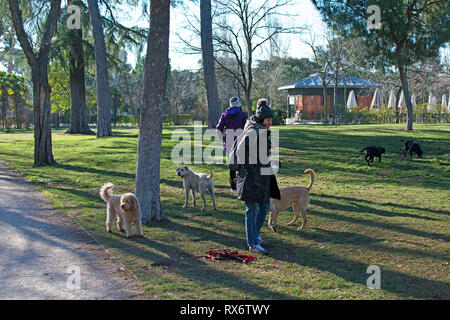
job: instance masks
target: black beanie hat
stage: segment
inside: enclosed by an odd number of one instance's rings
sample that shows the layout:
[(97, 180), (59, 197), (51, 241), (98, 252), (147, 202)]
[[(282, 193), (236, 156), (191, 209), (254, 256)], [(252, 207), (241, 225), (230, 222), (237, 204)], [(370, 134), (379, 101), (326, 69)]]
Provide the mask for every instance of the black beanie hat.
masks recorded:
[(264, 99), (262, 99), (258, 101), (257, 105), (258, 107), (255, 114), (259, 122), (261, 123), (267, 118), (273, 118), (274, 116), (273, 112), (271, 108), (267, 106), (267, 101)]

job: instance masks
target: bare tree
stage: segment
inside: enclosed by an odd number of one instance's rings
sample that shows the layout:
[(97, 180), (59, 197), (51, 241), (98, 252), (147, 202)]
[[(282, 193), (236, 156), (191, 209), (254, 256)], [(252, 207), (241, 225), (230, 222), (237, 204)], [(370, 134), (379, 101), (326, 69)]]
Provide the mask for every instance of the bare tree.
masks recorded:
[(112, 136), (111, 121), (111, 112), (110, 108), (111, 102), (111, 97), (108, 76), (108, 70), (105, 41), (101, 17), (97, 0), (88, 0), (89, 11), (93, 28), (94, 45), (96, 66), (96, 73), (97, 95), (98, 99), (97, 104), (97, 137)]
[(201, 31), (201, 40), (202, 54), (204, 77), (206, 92), (208, 107), (208, 128), (215, 128), (221, 115), (221, 110), (219, 102), (217, 84), (214, 61), (214, 50), (212, 38), (212, 27), (211, 4), (211, 0), (200, 0)]
[(39, 49), (36, 55), (34, 51), (30, 39), (25, 30), (21, 12), (18, 0), (8, 0), (10, 10), (17, 37), (25, 54), (32, 71), (33, 95), (34, 123), (34, 136), (35, 140), (34, 153), (34, 166), (40, 166), (55, 163), (52, 151), (52, 143), (50, 123), (50, 99), (51, 89), (48, 82), (48, 70), (49, 54), (51, 43), (61, 11), (61, 0), (53, 0), (45, 23)]
[[(299, 32), (303, 28), (295, 27), (286, 27), (279, 23), (282, 19), (280, 18), (291, 16), (280, 11), (284, 8), (295, 3), (293, 0), (277, 0), (273, 1), (267, 0), (262, 1), (248, 0), (214, 0), (215, 8), (215, 14), (213, 20), (213, 33), (214, 49), (217, 54), (215, 57), (216, 63), (231, 76), (236, 79), (242, 89), (245, 102), (249, 115), (252, 115), (251, 94), (253, 86), (253, 71), (254, 55), (257, 50), (261, 50), (265, 44), (278, 34)], [(236, 63), (237, 68), (230, 67), (228, 64), (223, 64), (219, 56), (220, 55), (227, 57), (232, 56)], [(194, 52), (199, 51), (190, 41), (185, 41), (188, 48)], [(190, 23), (193, 31), (199, 34), (193, 23)], [(270, 25), (269, 21), (279, 21), (276, 24)]]
[(138, 150), (136, 170), (135, 192), (140, 202), (143, 223), (147, 223), (152, 219), (159, 220), (165, 218), (160, 202), (160, 163), (163, 115), (162, 108), (164, 100), (169, 62), (169, 42), (170, 0), (152, 0), (150, 3), (150, 26), (147, 44), (147, 54), (145, 64), (145, 69), (142, 105), (140, 116), (140, 126), (138, 144)]
[(323, 94), (323, 104), (324, 108), (323, 115), (323, 122), (328, 124), (328, 97), (327, 88), (331, 80), (329, 72), (329, 68), (331, 65), (331, 59), (330, 55), (323, 46), (318, 46), (316, 38), (310, 30), (310, 40), (303, 40), (304, 43), (308, 45), (311, 49), (313, 54), (313, 60), (317, 68), (317, 73), (320, 77), (322, 82)]

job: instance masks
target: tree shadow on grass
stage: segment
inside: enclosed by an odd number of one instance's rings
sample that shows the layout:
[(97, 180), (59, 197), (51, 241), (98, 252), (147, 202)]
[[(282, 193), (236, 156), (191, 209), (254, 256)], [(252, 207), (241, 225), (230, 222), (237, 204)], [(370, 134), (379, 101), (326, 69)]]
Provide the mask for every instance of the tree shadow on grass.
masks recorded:
[[(364, 286), (369, 276), (366, 272), (369, 265), (320, 250), (298, 245), (299, 246), (291, 246), (288, 252), (281, 250), (272, 250), (270, 256), (273, 258), (291, 263), (295, 263), (301, 266), (305, 266), (331, 273), (350, 282)], [(381, 268), (381, 289), (403, 296), (407, 298), (412, 297), (418, 299), (450, 299), (450, 284), (446, 282), (431, 280), (405, 274), (396, 271), (388, 270)]]
[[(315, 215), (329, 219), (356, 224), (358, 224), (375, 228), (380, 228), (390, 230), (401, 233), (421, 237), (428, 238), (434, 240), (442, 239), (447, 242), (450, 238), (444, 234), (429, 232), (407, 228), (402, 226), (370, 220), (361, 219), (357, 218), (317, 211), (310, 209), (309, 208), (308, 212)], [(335, 209), (337, 205), (332, 203), (321, 201), (315, 200), (311, 200), (311, 204), (319, 206), (330, 209)], [(352, 212), (362, 213), (353, 207), (345, 207), (345, 210)]]
[[(419, 210), (444, 215), (450, 215), (449, 211), (438, 210), (426, 208), (426, 209), (422, 208), (404, 205), (390, 202), (386, 203), (373, 203), (367, 200), (348, 197), (342, 196), (336, 196), (324, 194), (320, 194), (320, 197), (336, 199), (337, 200), (345, 200), (351, 202), (363, 202), (368, 204), (369, 205), (375, 205), (379, 206), (388, 207), (401, 208), (409, 210)], [(412, 218), (428, 218), (419, 216), (411, 215)], [(438, 220), (436, 219), (429, 219), (432, 220)]]
[(132, 179), (133, 181), (135, 178), (135, 173), (120, 172), (107, 170), (90, 168), (86, 167), (70, 165), (66, 164), (59, 164), (55, 167), (61, 168), (67, 170), (85, 173), (86, 172), (102, 175)]
[(440, 219), (412, 214), (395, 212), (391, 212), (386, 210), (381, 210), (371, 207), (376, 204), (366, 201), (362, 201), (358, 199), (347, 198), (345, 202), (349, 205), (337, 204), (330, 202), (316, 199), (322, 197), (322, 194), (314, 199), (311, 199), (311, 203), (329, 209), (342, 210), (348, 212), (357, 212), (363, 214), (373, 214), (378, 215), (384, 217), (402, 217), (418, 219), (426, 220), (431, 221), (437, 221)]
[[(165, 243), (144, 238), (145, 239), (133, 238), (120, 240), (118, 239), (95, 236), (103, 243), (108, 243), (109, 247), (122, 251), (125, 254), (134, 256), (148, 261), (151, 267), (165, 266), (173, 273), (197, 284), (191, 288), (193, 295), (195, 295), (195, 291), (202, 287), (206, 290), (213, 288), (230, 288), (242, 292), (242, 296), (249, 295), (253, 298), (262, 299), (297, 299), (297, 297), (275, 292), (256, 284), (250, 280), (238, 276), (215, 268), (212, 264), (217, 263), (238, 264), (238, 262), (231, 261), (215, 262), (208, 262), (197, 259), (191, 256), (198, 254), (185, 251), (173, 245), (169, 245)], [(147, 246), (152, 249), (162, 252), (170, 258), (144, 249), (138, 248), (137, 244)], [(168, 224), (164, 224), (164, 227), (171, 225), (171, 230), (177, 230), (181, 227), (175, 223), (171, 222)], [(192, 229), (195, 235), (204, 236), (205, 231)], [(217, 234), (213, 238), (216, 239), (223, 238), (223, 236)], [(150, 291), (152, 284), (148, 283), (146, 286)], [(179, 255), (183, 255), (184, 259), (178, 259)], [(185, 226), (181, 226), (182, 230), (186, 231)], [(212, 232), (207, 234), (212, 237)], [(166, 279), (169, 282), (175, 280)]]

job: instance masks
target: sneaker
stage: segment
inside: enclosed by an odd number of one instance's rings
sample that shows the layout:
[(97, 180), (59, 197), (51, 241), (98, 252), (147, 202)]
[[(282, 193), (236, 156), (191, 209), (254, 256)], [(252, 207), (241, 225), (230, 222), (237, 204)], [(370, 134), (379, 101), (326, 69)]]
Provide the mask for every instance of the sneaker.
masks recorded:
[(260, 252), (260, 253), (265, 254), (267, 254), (267, 250), (263, 248), (259, 243), (256, 247)]
[(267, 246), (268, 245), (265, 241), (264, 242), (260, 236), (256, 239), (258, 240), (258, 244), (263, 247)]
[(264, 253), (264, 252), (260, 250), (257, 246), (253, 246), (255, 247), (249, 247), (249, 251), (253, 253)]

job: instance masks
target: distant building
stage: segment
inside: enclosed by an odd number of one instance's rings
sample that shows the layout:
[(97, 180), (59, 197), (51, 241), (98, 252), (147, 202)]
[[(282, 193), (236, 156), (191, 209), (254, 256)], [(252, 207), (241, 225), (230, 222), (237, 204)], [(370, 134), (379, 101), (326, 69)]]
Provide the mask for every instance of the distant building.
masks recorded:
[[(314, 74), (306, 78), (278, 88), (278, 90), (287, 90), (288, 96), (288, 117), (294, 117), (295, 114), (301, 112), (303, 119), (314, 120), (320, 120), (323, 116), (324, 104), (322, 80), (320, 74)], [(355, 94), (358, 106), (363, 107), (370, 106), (375, 88), (382, 86), (370, 80), (361, 79), (359, 77), (348, 75), (345, 78), (342, 73), (340, 75), (341, 79), (338, 83), (337, 90), (337, 115), (344, 112), (348, 96), (352, 89)], [(327, 76), (326, 82), (328, 82), (327, 89), (327, 104), (329, 108), (329, 113), (333, 113), (334, 97), (334, 80), (332, 76)]]

